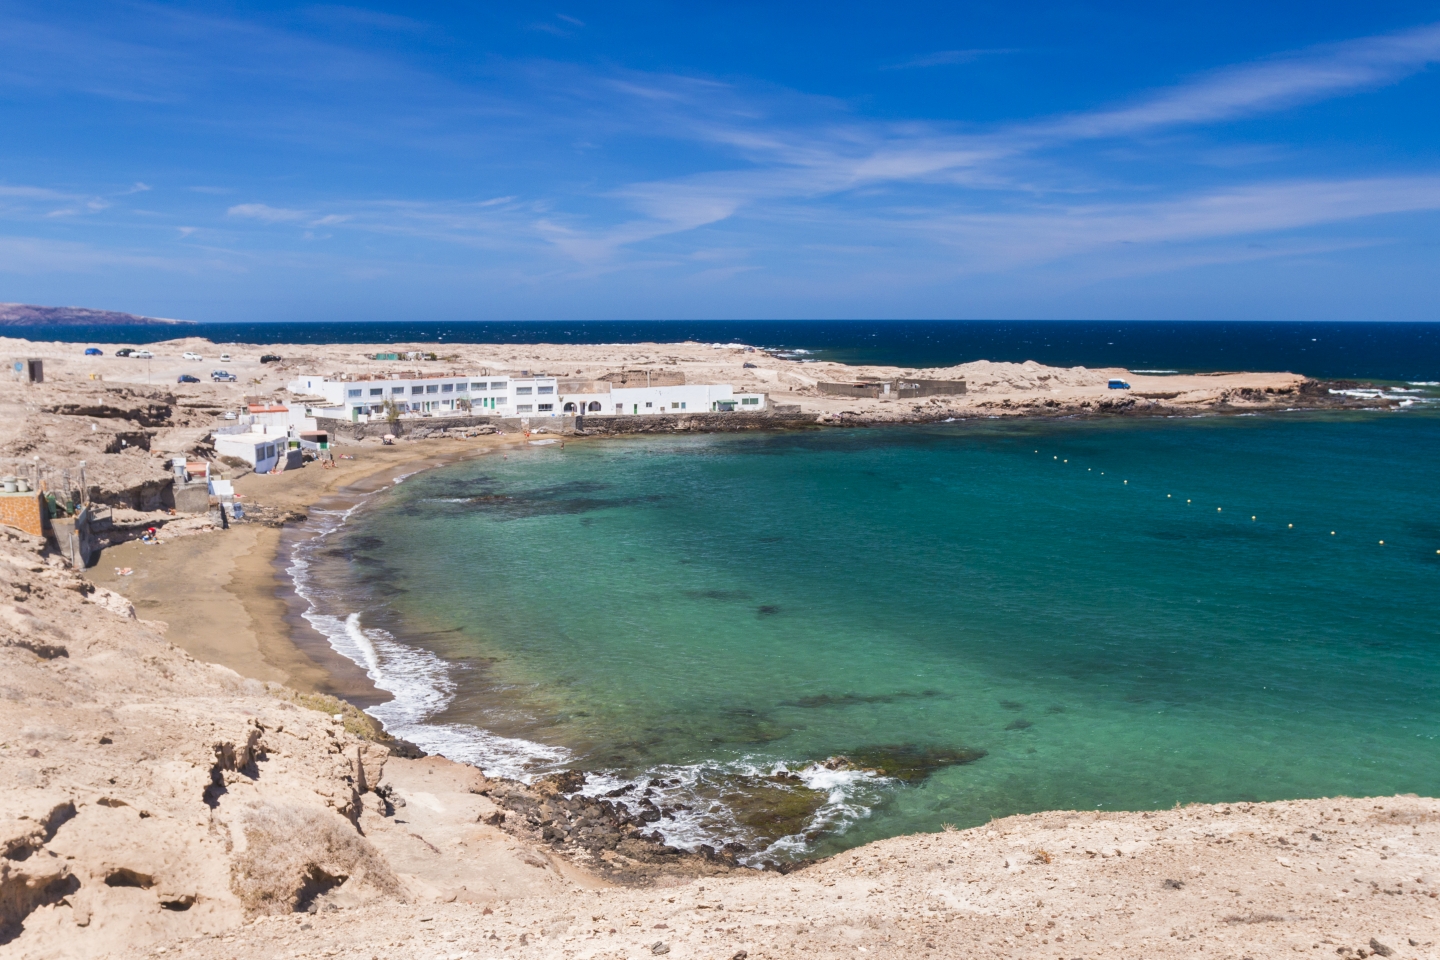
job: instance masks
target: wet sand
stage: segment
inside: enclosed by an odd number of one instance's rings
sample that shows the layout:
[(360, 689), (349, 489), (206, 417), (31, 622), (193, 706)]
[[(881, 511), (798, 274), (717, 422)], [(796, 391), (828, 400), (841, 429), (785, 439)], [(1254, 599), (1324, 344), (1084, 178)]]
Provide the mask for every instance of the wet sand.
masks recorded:
[[(138, 618), (165, 623), (167, 640), (201, 660), (222, 664), (249, 678), (282, 683), (299, 691), (324, 693), (350, 700), (363, 707), (384, 699), (357, 665), (332, 651), (327, 641), (302, 618), (306, 603), (296, 595), (286, 571), (290, 544), (315, 534), (316, 526), (306, 521), (293, 521), (279, 527), (257, 522), (236, 523), (231, 528), (166, 538), (158, 546), (132, 541), (105, 549), (85, 575), (93, 583), (119, 592), (134, 604)], [(344, 509), (406, 474), (489, 453), (522, 442), (524, 438), (505, 436), (464, 440), (426, 440), (389, 447), (366, 444), (343, 447), (357, 459), (337, 461), (337, 468), (326, 471), (315, 464), (275, 476), (246, 475), (235, 482), (244, 503), (303, 514), (312, 509)], [(128, 566), (134, 573), (121, 577), (114, 571)]]

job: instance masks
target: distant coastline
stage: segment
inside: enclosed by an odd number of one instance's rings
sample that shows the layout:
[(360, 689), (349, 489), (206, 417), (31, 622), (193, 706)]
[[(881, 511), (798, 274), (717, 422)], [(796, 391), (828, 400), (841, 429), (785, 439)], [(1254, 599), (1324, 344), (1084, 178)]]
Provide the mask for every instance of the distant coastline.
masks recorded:
[(195, 321), (143, 316), (123, 312), (77, 307), (55, 307), (16, 303), (0, 303), (0, 327), (35, 327), (53, 325), (113, 325), (117, 326), (192, 325)]

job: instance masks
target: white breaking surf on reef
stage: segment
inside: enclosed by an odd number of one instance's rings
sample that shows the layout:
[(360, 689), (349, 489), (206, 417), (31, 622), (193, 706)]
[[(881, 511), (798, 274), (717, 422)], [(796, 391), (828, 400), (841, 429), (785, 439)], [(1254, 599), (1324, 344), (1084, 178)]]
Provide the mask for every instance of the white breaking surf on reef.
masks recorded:
[[(645, 792), (667, 813), (650, 826), (671, 846), (693, 851), (702, 845), (717, 847), (737, 840), (748, 847), (736, 859), (751, 866), (773, 858), (804, 857), (813, 846), (815, 834), (839, 835), (868, 816), (895, 780), (865, 770), (832, 770), (815, 763), (799, 765), (772, 758), (751, 757), (736, 761), (656, 766), (638, 777), (613, 771), (588, 771), (584, 794), (597, 797), (630, 786), (616, 801), (632, 804)], [(313, 558), (364, 503), (340, 511), (312, 510), (309, 518), (320, 527), (316, 535), (293, 544), (288, 571), (296, 592), (308, 605), (303, 615), (336, 652), (363, 668), (375, 687), (392, 695), (392, 700), (366, 709), (390, 734), (415, 744), (427, 752), (476, 766), (487, 775), (528, 782), (571, 765), (575, 758), (567, 748), (498, 735), (472, 724), (434, 722), (454, 699), (453, 665), (433, 653), (404, 644), (384, 629), (364, 627), (361, 612), (326, 612), (345, 605), (343, 597), (329, 595), (313, 574)], [(713, 796), (718, 781), (738, 777), (770, 778), (780, 774), (792, 774), (805, 787), (826, 793), (826, 800), (809, 819), (804, 830), (762, 846), (726, 803)]]

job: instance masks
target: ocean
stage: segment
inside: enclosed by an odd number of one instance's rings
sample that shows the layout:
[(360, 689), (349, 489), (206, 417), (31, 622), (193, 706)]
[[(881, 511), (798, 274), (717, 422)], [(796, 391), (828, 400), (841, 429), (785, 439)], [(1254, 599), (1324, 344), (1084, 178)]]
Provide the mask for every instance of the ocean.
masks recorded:
[(66, 325), (7, 328), (11, 336), (64, 342), (140, 344), (187, 336), (204, 337), (218, 343), (498, 343), (737, 342), (794, 353), (795, 358), (916, 367), (951, 365), (979, 359), (1097, 367), (1118, 366), (1137, 371), (1285, 370), (1323, 378), (1359, 377), (1397, 381), (1440, 379), (1440, 323), (1077, 321), (825, 321), (618, 321), (324, 323), (212, 323), (139, 327)]
[[(371, 709), (398, 735), (495, 773), (529, 777), (566, 766), (588, 771), (590, 793), (649, 789), (670, 812), (653, 826), (675, 845), (738, 841), (747, 862), (821, 855), (879, 838), (1041, 809), (1159, 809), (1179, 803), (1440, 791), (1440, 507), (1440, 409), (1420, 403), (1401, 411), (1092, 421), (966, 421), (925, 426), (576, 442), (488, 456), (404, 478), (345, 514), (312, 515), (318, 536), (297, 546), (291, 567), (313, 623), (394, 698)], [(1440, 379), (1393, 355), (1372, 370)]]

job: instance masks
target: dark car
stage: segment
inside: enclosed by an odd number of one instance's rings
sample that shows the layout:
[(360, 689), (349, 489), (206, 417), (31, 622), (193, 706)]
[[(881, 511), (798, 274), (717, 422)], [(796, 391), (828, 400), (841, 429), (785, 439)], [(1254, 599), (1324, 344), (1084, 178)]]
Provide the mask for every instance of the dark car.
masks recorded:
[(85, 348), (84, 355), (89, 356), (102, 356), (104, 352), (99, 349), (91, 347), (92, 348)]
[(199, 378), (188, 374), (182, 374), (177, 378), (177, 383), (198, 383), (200, 382)]
[(268, 354), (260, 357), (261, 364), (279, 362), (283, 359), (278, 355)]
[(127, 347), (118, 349), (115, 353), (116, 356), (121, 357), (128, 357), (135, 352), (135, 348), (129, 348)]

